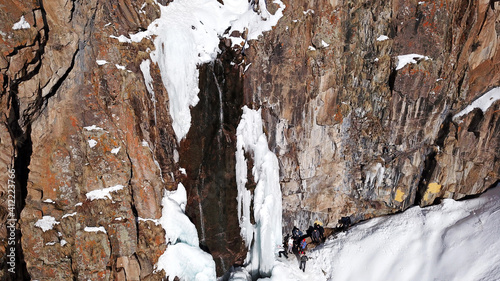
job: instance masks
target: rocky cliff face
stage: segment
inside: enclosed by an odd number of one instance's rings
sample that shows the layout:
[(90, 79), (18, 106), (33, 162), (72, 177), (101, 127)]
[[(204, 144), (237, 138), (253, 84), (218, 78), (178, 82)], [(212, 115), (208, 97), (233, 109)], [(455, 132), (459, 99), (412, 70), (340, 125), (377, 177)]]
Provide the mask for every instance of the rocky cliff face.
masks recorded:
[[(43, 280), (103, 279), (132, 280), (162, 278), (152, 274), (154, 265), (166, 246), (161, 234), (164, 230), (154, 223), (138, 219), (154, 219), (160, 217), (162, 189), (175, 187), (173, 156), (174, 139), (165, 103), (168, 98), (161, 87), (157, 89), (156, 113), (139, 68), (149, 44), (121, 45), (108, 36), (114, 34), (134, 32), (142, 26), (147, 26), (159, 9), (153, 5), (146, 5), (142, 14), (139, 9), (143, 2), (56, 1), (32, 2), (32, 6), (23, 6), (17, 1), (2, 2), (5, 19), (2, 23), (2, 79), (3, 122), (8, 130), (3, 130), (2, 144), (9, 149), (2, 150), (3, 168), (13, 162), (18, 181), (16, 198), (20, 201), (15, 211), (21, 213), (18, 228), (22, 237), (18, 242), (18, 260), (23, 252), (25, 264), (16, 266), (19, 279), (28, 277), (22, 268), (34, 279)], [(124, 188), (110, 194), (112, 200), (88, 200), (87, 192), (120, 185)], [(47, 216), (56, 220), (53, 229), (44, 229), (36, 224)], [(30, 27), (13, 31), (11, 26), (23, 16)], [(85, 231), (105, 225), (105, 232)], [(152, 75), (158, 75), (158, 69), (152, 66)], [(5, 206), (1, 211), (5, 218)], [(7, 252), (4, 243), (2, 253)], [(108, 62), (98, 64), (99, 60)]]
[[(393, 1), (382, 4), (368, 1), (287, 2), (287, 12), (277, 28), (268, 34), (265, 40), (254, 42), (248, 52), (252, 65), (245, 74), (245, 96), (252, 96), (251, 103), (262, 106), (272, 146), (280, 159), (282, 178), (284, 218), (288, 228), (295, 224), (305, 227), (317, 217), (333, 227), (341, 216), (351, 215), (355, 221), (404, 209), (414, 204), (429, 205), (439, 198), (459, 198), (484, 191), (499, 179), (498, 147), (499, 143), (498, 102), (484, 112), (478, 110), (455, 120), (453, 116), (488, 90), (498, 85), (499, 50), (496, 43), (500, 34), (498, 5), (483, 1)], [(398, 69), (399, 55), (419, 54), (425, 57)]]
[[(259, 40), (251, 41), (243, 56), (241, 50), (222, 40), (220, 57), (213, 63), (200, 67), (200, 102), (192, 109), (193, 125), (185, 139), (177, 143), (169, 111), (169, 96), (163, 86), (158, 65), (149, 63), (150, 84), (144, 76), (143, 65), (154, 46), (150, 39), (137, 43), (121, 43), (112, 37), (137, 32), (147, 27), (161, 13), (155, 1), (30, 1), (2, 0), (0, 4), (0, 42), (1, 100), (0, 145), (1, 187), (0, 216), (5, 226), (11, 209), (19, 219), (15, 236), (16, 274), (8, 273), (9, 229), (3, 226), (0, 233), (1, 278), (51, 280), (161, 280), (162, 272), (154, 272), (154, 266), (166, 247), (162, 227), (153, 222), (161, 216), (161, 198), (164, 190), (174, 190), (178, 182), (184, 182), (189, 196), (186, 212), (199, 229), (201, 246), (213, 255), (220, 275), (246, 256), (236, 217), (236, 187), (234, 169), (235, 133), (243, 104), (262, 109), (269, 144), (280, 160), (284, 228), (287, 232), (293, 224), (305, 228), (316, 217), (333, 227), (341, 216), (349, 215), (356, 221), (401, 210), (415, 204), (428, 205), (441, 198), (458, 198), (482, 192), (500, 179), (499, 144), (500, 138), (499, 101), (484, 111), (477, 109), (458, 118), (453, 117), (487, 91), (500, 85), (500, 52), (497, 41), (500, 35), (500, 4), (489, 1), (335, 1), (283, 1), (287, 8), (276, 27)], [(7, 168), (15, 168), (16, 207), (9, 208)], [(92, 200), (88, 192), (108, 189), (109, 197)], [(403, 67), (397, 66), (407, 54), (423, 55)], [(272, 12), (278, 7), (269, 1), (268, 10)], [(49, 230), (41, 222), (53, 224)]]

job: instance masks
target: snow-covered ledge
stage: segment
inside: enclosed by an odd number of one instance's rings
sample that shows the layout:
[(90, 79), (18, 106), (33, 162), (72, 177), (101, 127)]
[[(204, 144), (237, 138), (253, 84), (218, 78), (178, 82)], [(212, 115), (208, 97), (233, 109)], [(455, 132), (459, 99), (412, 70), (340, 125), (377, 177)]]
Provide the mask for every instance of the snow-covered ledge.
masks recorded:
[(494, 104), (497, 100), (500, 100), (500, 87), (496, 87), (487, 92), (473, 102), (471, 104), (455, 115), (453, 116), (453, 120), (455, 120), (465, 115), (466, 115), (472, 111), (477, 108), (479, 108), (483, 113), (487, 111), (489, 107)]

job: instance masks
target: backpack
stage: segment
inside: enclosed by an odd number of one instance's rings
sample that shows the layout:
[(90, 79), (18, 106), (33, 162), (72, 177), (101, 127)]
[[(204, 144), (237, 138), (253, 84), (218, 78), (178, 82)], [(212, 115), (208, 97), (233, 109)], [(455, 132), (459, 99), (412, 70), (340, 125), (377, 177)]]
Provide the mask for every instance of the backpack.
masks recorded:
[(305, 240), (303, 240), (300, 245), (301, 245), (301, 248), (304, 249), (305, 249), (307, 244)]

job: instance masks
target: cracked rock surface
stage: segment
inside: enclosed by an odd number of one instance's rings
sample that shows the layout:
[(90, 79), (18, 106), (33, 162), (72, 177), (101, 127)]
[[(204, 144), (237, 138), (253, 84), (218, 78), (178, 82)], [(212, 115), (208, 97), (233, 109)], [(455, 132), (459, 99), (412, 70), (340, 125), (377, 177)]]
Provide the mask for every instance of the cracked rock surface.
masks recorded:
[[(388, 1), (381, 3), (370, 1), (340, 1), (284, 1), (287, 8), (277, 27), (262, 40), (252, 43), (247, 53), (252, 64), (245, 74), (245, 96), (249, 97), (247, 102), (262, 107), (270, 144), (280, 159), (285, 229), (291, 229), (294, 224), (304, 228), (318, 218), (333, 228), (341, 216), (349, 216), (356, 221), (405, 209), (413, 204), (428, 205), (441, 198), (462, 198), (467, 195), (479, 194), (500, 179), (499, 146), (499, 102), (494, 103), (485, 113), (479, 110), (455, 120), (453, 116), (490, 89), (499, 86), (500, 50), (497, 43), (500, 35), (500, 9), (498, 4), (487, 1)], [(398, 62), (404, 61), (405, 55), (417, 58), (399, 68)]]
[[(188, 192), (186, 213), (199, 230), (201, 247), (213, 254), (219, 276), (245, 259), (245, 249), (238, 226), (235, 173), (235, 133), (243, 105), (261, 110), (269, 146), (279, 159), (283, 204), (283, 227), (287, 233), (294, 224), (305, 230), (316, 218), (333, 228), (341, 216), (350, 216), (354, 222), (403, 210), (415, 204), (425, 206), (444, 198), (462, 198), (482, 192), (500, 180), (500, 101), (493, 104), (485, 111), (477, 109), (456, 119), (455, 115), (490, 89), (500, 86), (500, 3), (492, 1), (347, 1), (283, 1), (287, 8), (276, 27), (254, 42), (244, 51), (221, 39), (219, 57), (211, 64), (200, 66), (200, 102), (192, 110), (192, 126), (184, 141), (177, 143), (168, 107), (169, 97), (162, 83), (159, 67), (153, 63), (149, 66), (155, 98), (147, 90), (140, 66), (155, 46), (148, 38), (136, 43), (122, 43), (111, 37), (143, 31), (161, 13), (153, 0), (28, 1), (0, 0), (0, 162), (0, 263), (0, 280), (163, 280), (162, 272), (154, 272), (154, 265), (167, 246), (162, 226), (149, 219), (160, 218), (163, 190), (173, 190), (181, 181)], [(18, 218), (15, 249), (17, 258), (16, 275), (7, 272), (8, 230), (4, 225), (9, 217), (8, 168), (16, 169), (15, 214)], [(398, 68), (403, 55), (411, 55), (412, 62)], [(267, 0), (270, 13), (277, 8)], [(92, 196), (107, 190), (106, 196)], [(171, 1), (157, 1), (165, 6)]]

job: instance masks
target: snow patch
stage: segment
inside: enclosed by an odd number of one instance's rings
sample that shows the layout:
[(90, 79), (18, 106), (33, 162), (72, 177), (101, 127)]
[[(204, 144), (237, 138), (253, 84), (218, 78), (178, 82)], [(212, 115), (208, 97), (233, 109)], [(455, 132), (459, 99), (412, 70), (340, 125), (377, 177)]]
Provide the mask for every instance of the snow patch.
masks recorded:
[(421, 60), (429, 60), (431, 59), (427, 56), (425, 56), (417, 54), (409, 54), (405, 55), (401, 55), (397, 57), (398, 59), (398, 63), (396, 69), (397, 70), (399, 70), (406, 66), (406, 65), (411, 63), (414, 64)]
[(72, 212), (74, 213), (69, 213), (62, 216), (62, 220), (63, 219), (67, 217), (75, 216), (77, 213), (78, 212)]
[(112, 154), (116, 154), (120, 151), (121, 147), (122, 146), (115, 148), (114, 147), (111, 151)]
[(145, 222), (150, 221), (155, 223), (155, 225), (159, 225), (160, 223), (159, 219), (144, 218), (138, 217), (138, 221), (141, 222), (139, 221), (143, 221)]
[(253, 63), (250, 63), (246, 65), (243, 72), (246, 73), (246, 72), (252, 64)]
[(119, 37), (112, 35), (110, 35), (110, 38), (117, 39), (119, 42), (124, 43), (132, 43), (132, 40), (123, 35), (117, 36)]
[(46, 199), (42, 202), (47, 203), (55, 204), (55, 202), (51, 199)]
[(303, 14), (306, 15), (310, 14), (314, 14), (314, 10), (310, 9), (306, 10), (308, 11), (303, 11)]
[(308, 50), (314, 51), (317, 49), (312, 46), (310, 46), (309, 45)]
[(56, 225), (60, 223), (61, 222), (56, 221), (56, 220), (54, 217), (50, 216), (43, 216), (41, 220), (40, 218), (35, 224), (35, 227), (39, 227), (40, 228), (45, 232), (49, 230), (53, 229), (54, 225)]
[(322, 47), (325, 47), (323, 48), (329, 47), (329, 44), (327, 43), (323, 40), (321, 41)]
[(173, 279), (176, 276), (183, 280), (208, 281), (216, 280), (215, 263), (211, 255), (203, 251), (199, 247), (183, 243), (177, 243), (179, 244), (169, 245), (164, 254), (159, 258), (156, 270), (164, 270), (166, 274), (164, 275)]
[(89, 139), (91, 140), (88, 140), (89, 147), (92, 148), (96, 146), (97, 145), (97, 141), (93, 139)]
[(63, 246), (67, 244), (68, 242), (66, 240), (62, 239), (60, 242), (60, 245)]
[(100, 232), (107, 233), (104, 227), (103, 226), (97, 227), (88, 227), (88, 226), (84, 228), (84, 231), (89, 232), (96, 232), (94, 233)]
[[(248, 31), (247, 40), (256, 40), (265, 32), (270, 31), (278, 22), (281, 17), (283, 17), (283, 12), (285, 8), (284, 3), (279, 0), (272, 1), (273, 3), (278, 5), (279, 7), (274, 14), (267, 12), (266, 0), (258, 0), (254, 1), (258, 7), (260, 11), (256, 13), (253, 10), (253, 6), (248, 3), (248, 1), (238, 0), (233, 0), (229, 1), (224, 1), (229, 10), (236, 14), (237, 20), (231, 22), (231, 28), (227, 34), (231, 34), (235, 29), (241, 32)], [(241, 38), (237, 38), (226, 36), (224, 37), (232, 39), (233, 44), (241, 44), (245, 41)]]
[(389, 39), (389, 37), (385, 35), (380, 35), (377, 39), (377, 41), (384, 41)]
[(99, 131), (104, 129), (102, 128), (101, 128), (95, 125), (90, 125), (92, 126), (88, 126), (84, 127), (85, 130), (92, 131)]
[(199, 246), (199, 241), (197, 231), (194, 225), (184, 213), (186, 202), (187, 202), (186, 191), (182, 184), (180, 182), (176, 191), (166, 191), (162, 201), (162, 216), (159, 221), (162, 226), (166, 226), (165, 233), (167, 240), (173, 244), (180, 242), (195, 246)]
[(122, 185), (118, 185), (114, 186), (102, 189), (94, 190), (85, 194), (88, 200), (92, 201), (98, 199), (107, 199), (105, 198), (112, 200), (111, 194), (109, 193), (114, 192), (115, 192), (124, 188), (124, 186)]
[(146, 14), (147, 13), (143, 10), (147, 4), (148, 3), (142, 3), (144, 4), (140, 7), (139, 12), (140, 13)]
[(453, 117), (454, 120), (459, 118), (469, 113), (474, 110), (474, 109), (479, 108), (483, 113), (487, 111), (489, 107), (495, 103), (496, 101), (500, 100), (500, 87), (497, 87), (487, 92), (477, 99), (464, 109), (455, 115)]
[[(330, 239), (320, 248), (309, 253), (312, 260), (307, 263), (308, 269), (295, 280), (462, 280), (500, 280), (500, 272), (497, 267), (500, 262), (500, 243), (498, 239), (500, 235), (500, 184), (475, 199), (461, 201), (446, 199), (441, 204), (424, 208), (413, 207), (400, 214), (373, 219), (352, 227), (348, 232), (339, 234), (336, 239)], [(291, 263), (290, 271), (297, 271), (297, 263)], [(322, 276), (318, 279), (310, 277)], [(288, 268), (287, 260), (284, 265)]]
[(25, 19), (24, 15), (22, 15), (19, 21), (15, 23), (14, 24), (12, 28), (14, 30), (25, 29), (29, 29), (31, 27), (30, 25)]
[(104, 65), (108, 63), (106, 60), (96, 60), (96, 63), (100, 66)]

